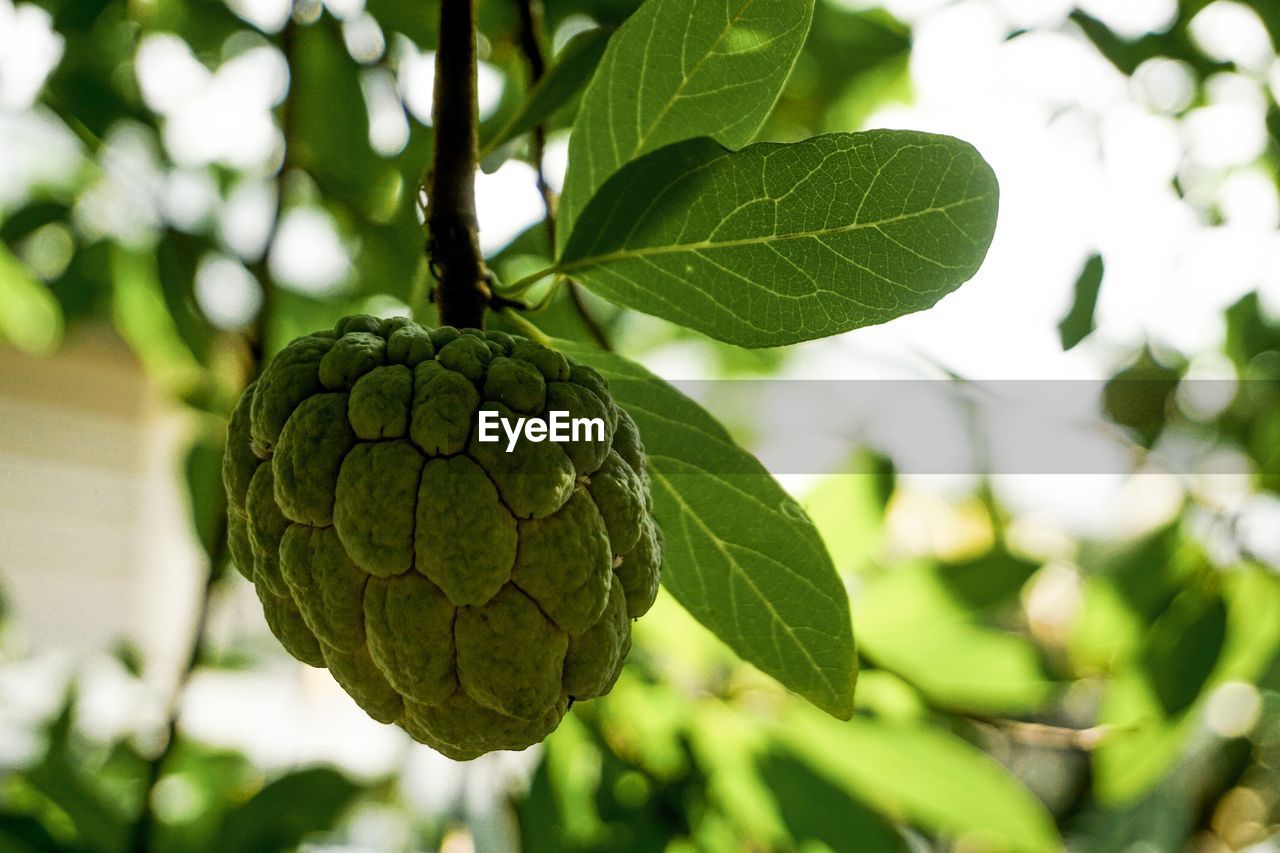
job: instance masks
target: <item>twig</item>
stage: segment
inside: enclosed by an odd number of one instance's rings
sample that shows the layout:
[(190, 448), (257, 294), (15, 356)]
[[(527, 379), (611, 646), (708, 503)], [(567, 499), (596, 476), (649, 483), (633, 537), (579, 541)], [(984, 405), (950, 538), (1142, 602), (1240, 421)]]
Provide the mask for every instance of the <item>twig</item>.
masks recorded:
[(1118, 727), (1103, 724), (1081, 729), (963, 713), (948, 712), (957, 717), (976, 724), (1000, 730), (1013, 740), (1028, 745), (1059, 749), (1090, 751), (1098, 748), (1116, 731)]
[[(543, 78), (546, 67), (542, 47), (542, 10), (540, 0), (515, 0), (519, 17), (519, 45), (529, 70), (529, 88), (536, 86)], [(536, 172), (536, 184), (544, 205), (545, 212), (544, 223), (550, 247), (554, 251), (556, 240), (556, 202), (555, 193), (546, 179), (544, 165), (546, 134), (544, 125), (538, 123), (532, 131), (531, 158)]]
[[(537, 84), (545, 74), (546, 66), (542, 46), (542, 9), (540, 0), (515, 0), (520, 19), (519, 44), (529, 70), (531, 87)], [(544, 219), (549, 245), (554, 253), (557, 239), (556, 220), (557, 198), (546, 178), (544, 165), (546, 141), (545, 127), (540, 123), (532, 130), (531, 156), (536, 176), (536, 184), (544, 205), (545, 215)], [(593, 340), (603, 350), (612, 351), (612, 347), (603, 328), (586, 303), (580, 287), (573, 280), (565, 280), (571, 302)]]
[[(1105, 724), (1101, 724), (1080, 729), (992, 716), (975, 713), (925, 697), (925, 704), (933, 712), (973, 724), (999, 730), (1016, 742), (1049, 748), (1091, 751), (1102, 745), (1106, 739), (1128, 727)], [(919, 690), (915, 682), (900, 672), (877, 663), (877, 668), (892, 675)]]
[(499, 312), (506, 320), (521, 331), (525, 336), (546, 346), (550, 346), (553, 342), (542, 331), (519, 312), (510, 307), (503, 307)]
[(209, 568), (199, 604), (190, 651), (167, 703), (164, 742), (159, 752), (147, 762), (140, 809), (131, 831), (130, 851), (144, 851), (152, 849), (150, 843), (155, 824), (154, 799), (155, 789), (177, 744), (182, 697), (194, 673), (204, 656), (206, 630), (213, 591), (225, 573), (226, 557), (226, 513), (223, 505), (218, 513), (218, 525), (214, 532), (213, 549), (209, 556)]
[(477, 163), (477, 108), (475, 0), (446, 0), (440, 3), (439, 45), (436, 60), (433, 117), (435, 140), (433, 164), (428, 176), (427, 204), (428, 256), (437, 281), (436, 298), (442, 323), (459, 327), (481, 327), (490, 295), (488, 277), (479, 248), (474, 186)]

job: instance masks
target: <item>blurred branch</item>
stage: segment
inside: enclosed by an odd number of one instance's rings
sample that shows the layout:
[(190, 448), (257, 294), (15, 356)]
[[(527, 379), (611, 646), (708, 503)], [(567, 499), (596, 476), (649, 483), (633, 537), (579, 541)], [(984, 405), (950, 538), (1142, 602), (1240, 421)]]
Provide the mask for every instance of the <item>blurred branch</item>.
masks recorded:
[[(518, 36), (519, 46), (529, 70), (529, 88), (531, 89), (539, 83), (545, 74), (546, 66), (542, 48), (542, 9), (540, 0), (515, 0), (519, 17), (519, 29)], [(546, 180), (544, 166), (546, 131), (541, 123), (532, 130), (531, 155), (536, 174), (536, 184), (544, 205), (545, 213), (544, 221), (550, 246), (553, 252), (556, 244), (555, 193)]]
[(1117, 731), (1117, 727), (1104, 724), (1081, 729), (949, 711), (954, 716), (975, 724), (998, 730), (1015, 742), (1032, 746), (1083, 751), (1092, 751), (1102, 745), (1106, 739)]
[(997, 730), (1013, 741), (1026, 745), (1066, 750), (1091, 751), (1102, 745), (1108, 737), (1125, 728), (1113, 725), (1101, 724), (1084, 728), (1077, 728), (978, 714), (931, 699), (909, 676), (877, 662), (876, 668), (890, 673), (916, 690), (930, 710), (939, 714), (986, 728)]
[(210, 611), (210, 601), (214, 589), (224, 574), (228, 559), (226, 541), (226, 515), (224, 506), (215, 534), (213, 550), (209, 556), (209, 569), (200, 599), (189, 653), (166, 705), (166, 719), (163, 744), (158, 753), (147, 762), (139, 814), (132, 828), (129, 850), (142, 851), (152, 849), (150, 843), (155, 824), (154, 791), (176, 746), (182, 699), (186, 688), (205, 653), (204, 639)]
[[(155, 824), (154, 792), (177, 745), (183, 695), (195, 672), (206, 656), (208, 624), (214, 592), (225, 576), (229, 562), (225, 493), (218, 488), (219, 510), (208, 563), (208, 570), (198, 603), (189, 652), (166, 704), (163, 742), (159, 750), (147, 763), (139, 812), (132, 828), (129, 849), (135, 851), (149, 850)], [(269, 268), (268, 259), (283, 217), (283, 181), (291, 167), (290, 140), (295, 136), (288, 96), (276, 110), (285, 145), (277, 178), (277, 206), (261, 256), (252, 268), (262, 291), (262, 304), (247, 337), (249, 346), (249, 382), (257, 379), (268, 358), (267, 343), (273, 314), (275, 286)], [(280, 33), (280, 50), (291, 68), (294, 61), (294, 42), (295, 24), (291, 17)]]
[[(542, 48), (542, 0), (515, 0), (519, 16), (519, 44), (529, 70), (531, 88), (541, 80), (547, 68)], [(546, 139), (545, 127), (540, 123), (532, 130), (531, 159), (535, 170), (537, 187), (543, 202), (545, 212), (544, 221), (550, 248), (554, 254), (556, 243), (556, 195), (546, 178), (544, 166)], [(571, 302), (594, 341), (604, 350), (612, 352), (612, 347), (601, 325), (587, 305), (579, 285), (571, 280), (565, 280)]]
[[(274, 315), (275, 285), (269, 266), (269, 259), (284, 216), (284, 181), (293, 166), (291, 141), (297, 136), (294, 111), (290, 109), (291, 91), (276, 110), (283, 141), (283, 152), (277, 176), (276, 205), (274, 216), (264, 243), (262, 254), (251, 269), (261, 288), (262, 302), (249, 335), (251, 362), (249, 372), (251, 381), (256, 380), (269, 355), (267, 351), (271, 321)], [(296, 23), (290, 18), (279, 34), (279, 48), (291, 70), (295, 60)]]
[(481, 328), (490, 295), (487, 272), (479, 248), (474, 186), (477, 163), (477, 36), (475, 22), (475, 0), (449, 0), (440, 4), (439, 44), (436, 58), (433, 115), (435, 142), (432, 167), (428, 175), (427, 246), (431, 267), (437, 281), (436, 299), (443, 325)]

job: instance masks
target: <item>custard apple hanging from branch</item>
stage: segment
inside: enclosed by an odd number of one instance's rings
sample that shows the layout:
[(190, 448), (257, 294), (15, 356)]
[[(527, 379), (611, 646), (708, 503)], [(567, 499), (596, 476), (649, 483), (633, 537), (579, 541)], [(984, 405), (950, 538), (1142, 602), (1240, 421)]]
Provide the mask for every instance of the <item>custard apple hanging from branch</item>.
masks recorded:
[[(572, 701), (594, 698), (611, 690), (630, 646), (630, 622), (652, 606), (659, 581), (662, 535), (653, 517), (644, 453), (634, 421), (616, 406), (601, 375), (543, 345), (499, 332), (422, 327), (408, 320), (357, 315), (288, 344), (245, 392), (231, 419), (224, 468), (231, 546), (236, 565), (255, 586), (271, 630), (293, 657), (325, 668), (368, 714), (459, 760), (494, 750), (526, 748), (556, 728)], [(510, 418), (560, 411), (604, 422), (604, 438), (591, 441), (498, 443), (478, 442), (476, 425), (482, 408)]]

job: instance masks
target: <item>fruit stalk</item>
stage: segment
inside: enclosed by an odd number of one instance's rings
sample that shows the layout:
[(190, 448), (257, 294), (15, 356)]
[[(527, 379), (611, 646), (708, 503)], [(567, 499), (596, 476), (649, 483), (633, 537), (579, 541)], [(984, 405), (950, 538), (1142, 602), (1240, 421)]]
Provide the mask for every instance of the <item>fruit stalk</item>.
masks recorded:
[(479, 248), (474, 185), (477, 162), (477, 112), (475, 0), (441, 0), (440, 7), (439, 45), (436, 58), (433, 116), (435, 139), (433, 160), (427, 183), (427, 252), (437, 284), (435, 298), (443, 325), (481, 328), (490, 295), (487, 272)]

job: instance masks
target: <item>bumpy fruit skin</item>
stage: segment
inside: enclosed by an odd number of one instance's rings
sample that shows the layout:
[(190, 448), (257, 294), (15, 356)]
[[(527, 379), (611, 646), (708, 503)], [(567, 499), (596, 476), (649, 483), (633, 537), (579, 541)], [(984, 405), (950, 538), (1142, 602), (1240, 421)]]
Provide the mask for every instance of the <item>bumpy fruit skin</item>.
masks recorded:
[[(270, 629), (293, 656), (313, 666), (325, 667), (370, 717), (402, 726), (416, 739), (457, 760), (470, 759), (493, 750), (518, 750), (540, 741), (556, 727), (573, 701), (595, 698), (611, 690), (630, 647), (630, 623), (653, 605), (659, 579), (663, 537), (654, 520), (643, 447), (633, 420), (614, 403), (601, 375), (540, 344), (497, 332), (421, 327), (407, 320), (357, 315), (340, 320), (335, 329), (298, 338), (284, 349), (245, 392), (231, 418), (223, 474), (229, 502), (229, 538), (235, 563), (257, 590)], [(476, 441), (477, 411), (485, 407), (510, 418), (566, 409), (574, 417), (599, 417), (607, 424), (603, 441), (560, 443), (520, 441), (512, 454), (501, 444)]]

